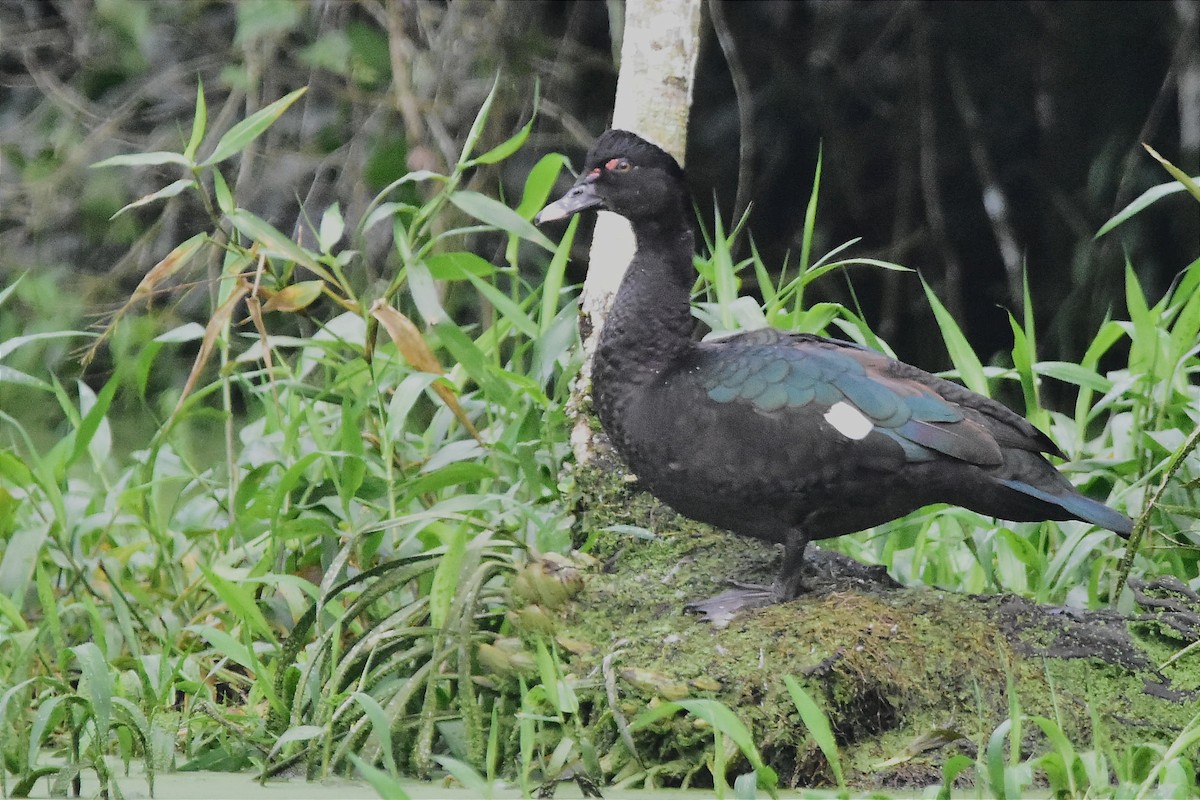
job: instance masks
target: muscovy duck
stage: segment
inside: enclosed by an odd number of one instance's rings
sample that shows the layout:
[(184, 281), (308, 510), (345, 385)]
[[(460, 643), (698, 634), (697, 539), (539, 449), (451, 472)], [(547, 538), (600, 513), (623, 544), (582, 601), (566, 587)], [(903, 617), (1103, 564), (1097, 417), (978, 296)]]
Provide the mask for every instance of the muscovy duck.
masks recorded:
[[(786, 545), (782, 567), (767, 602), (790, 600), (803, 591), (803, 555), (808, 542), (863, 530), (933, 503), (953, 503), (989, 516), (1016, 521), (1080, 519), (1128, 537), (1133, 524), (1127, 516), (1079, 493), (1042, 454), (1063, 455), (1044, 433), (1002, 404), (912, 366), (854, 344), (809, 334), (760, 329), (709, 342), (694, 342), (689, 293), (695, 279), (689, 197), (682, 168), (668, 153), (630, 132), (609, 129), (593, 144), (579, 179), (564, 196), (539, 212), (538, 225), (592, 209), (607, 209), (628, 219), (636, 237), (636, 251), (602, 328), (593, 366), (593, 400), (601, 423), (619, 454), (649, 491), (684, 516), (746, 536)], [(750, 596), (733, 606), (763, 604)]]

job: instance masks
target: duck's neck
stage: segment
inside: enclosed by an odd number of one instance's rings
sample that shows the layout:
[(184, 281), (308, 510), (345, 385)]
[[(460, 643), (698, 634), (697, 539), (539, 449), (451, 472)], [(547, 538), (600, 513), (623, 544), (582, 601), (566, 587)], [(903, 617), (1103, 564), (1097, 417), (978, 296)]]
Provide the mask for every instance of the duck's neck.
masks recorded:
[(618, 290), (613, 306), (605, 320), (596, 353), (593, 380), (599, 406), (607, 405), (605, 397), (652, 381), (693, 346), (691, 336), (694, 324), (690, 309), (690, 290), (695, 278), (692, 260), (694, 245), (693, 234), (681, 211), (676, 218), (637, 222), (633, 224), (637, 245), (635, 254)]

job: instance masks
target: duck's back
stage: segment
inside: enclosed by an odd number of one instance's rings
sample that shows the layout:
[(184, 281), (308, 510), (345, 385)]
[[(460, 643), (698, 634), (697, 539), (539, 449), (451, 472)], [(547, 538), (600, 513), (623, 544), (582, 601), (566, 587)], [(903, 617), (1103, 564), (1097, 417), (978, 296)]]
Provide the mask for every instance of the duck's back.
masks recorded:
[[(1071, 486), (1039, 453), (1056, 451), (1052, 443), (1028, 422), (1001, 405), (937, 377), (874, 352), (833, 340), (766, 329), (691, 347), (665, 369), (635, 385), (598, 371), (597, 410), (614, 444), (646, 487), (682, 514), (750, 536), (779, 542), (797, 525), (815, 539), (841, 535), (888, 521), (933, 502), (950, 502), (1010, 520), (1078, 517), (1056, 501), (1058, 495), (1077, 496)], [(1036, 493), (1055, 495), (1050, 503)]]

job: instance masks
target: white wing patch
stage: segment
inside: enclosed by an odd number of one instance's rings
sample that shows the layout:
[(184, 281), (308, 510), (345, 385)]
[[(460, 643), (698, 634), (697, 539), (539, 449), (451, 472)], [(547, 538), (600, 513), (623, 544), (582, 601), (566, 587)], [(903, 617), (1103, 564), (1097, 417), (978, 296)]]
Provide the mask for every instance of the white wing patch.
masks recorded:
[(862, 440), (870, 433), (874, 425), (861, 411), (844, 401), (840, 401), (831, 406), (829, 410), (825, 413), (824, 418), (833, 428), (846, 437), (853, 440)]

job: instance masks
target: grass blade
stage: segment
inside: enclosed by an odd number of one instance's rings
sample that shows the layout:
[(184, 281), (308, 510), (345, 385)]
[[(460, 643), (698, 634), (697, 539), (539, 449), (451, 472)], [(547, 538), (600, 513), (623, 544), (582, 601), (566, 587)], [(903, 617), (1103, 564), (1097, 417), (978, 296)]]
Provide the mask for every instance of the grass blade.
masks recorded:
[(840, 797), (849, 796), (840, 761), (836, 740), (826, 715), (811, 697), (792, 676), (784, 676), (784, 682), (789, 694), (810, 734), (824, 755), (833, 772), (839, 788)]
[(985, 396), (991, 396), (981, 363), (953, 317), (941, 302), (922, 276), (922, 285), (934, 314), (946, 347), (960, 378), (969, 389)]

